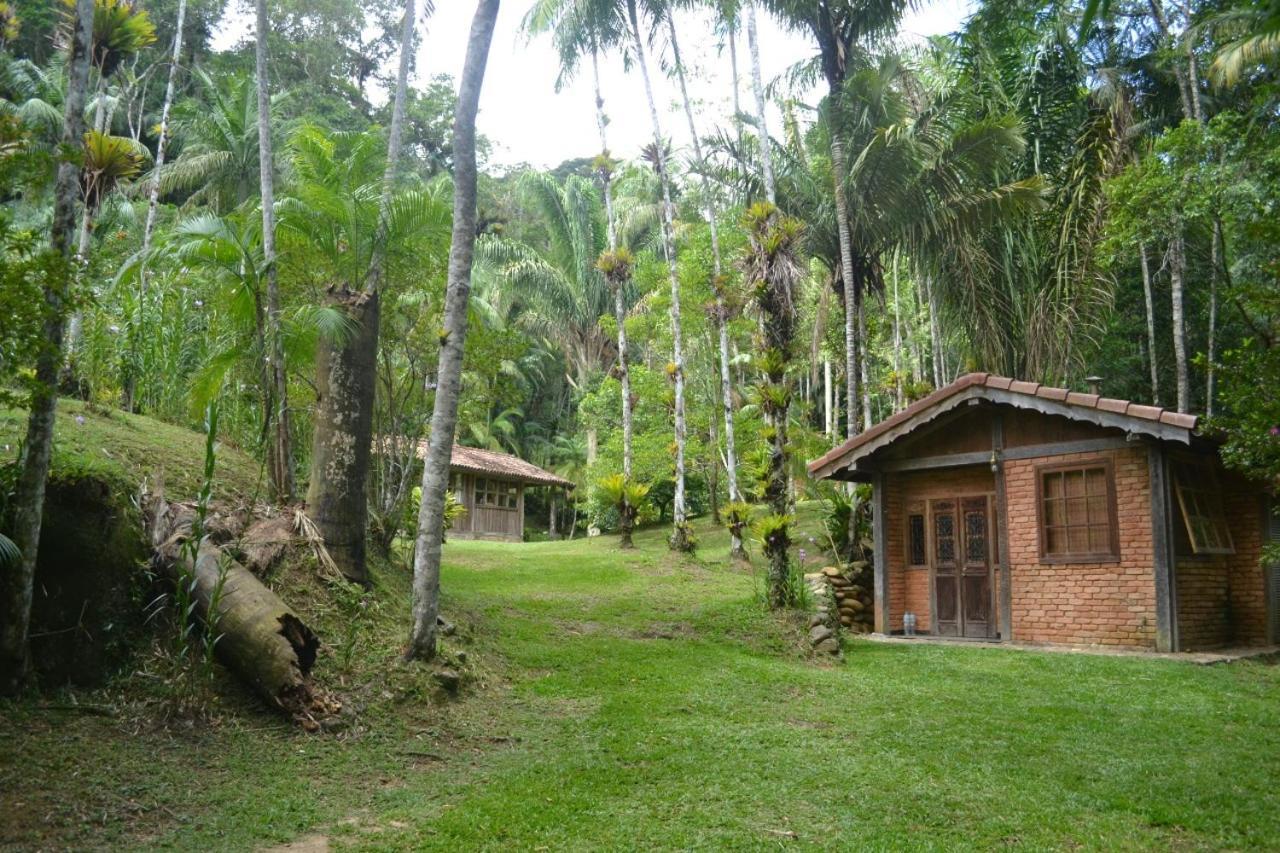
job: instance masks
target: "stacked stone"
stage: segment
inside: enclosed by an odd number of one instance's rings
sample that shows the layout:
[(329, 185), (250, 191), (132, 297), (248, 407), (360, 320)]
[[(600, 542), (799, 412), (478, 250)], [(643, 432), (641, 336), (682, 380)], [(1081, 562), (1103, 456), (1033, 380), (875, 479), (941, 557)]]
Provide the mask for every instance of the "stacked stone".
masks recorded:
[(871, 571), (867, 561), (854, 561), (846, 571), (832, 565), (824, 568), (820, 574), (831, 588), (837, 610), (837, 616), (842, 627), (854, 633), (863, 634), (873, 631), (873, 600), (871, 588)]
[(808, 640), (815, 650), (822, 653), (840, 656), (839, 632), (840, 628), (838, 609), (831, 587), (826, 578), (821, 572), (805, 574), (805, 579), (810, 591), (813, 609), (809, 622)]

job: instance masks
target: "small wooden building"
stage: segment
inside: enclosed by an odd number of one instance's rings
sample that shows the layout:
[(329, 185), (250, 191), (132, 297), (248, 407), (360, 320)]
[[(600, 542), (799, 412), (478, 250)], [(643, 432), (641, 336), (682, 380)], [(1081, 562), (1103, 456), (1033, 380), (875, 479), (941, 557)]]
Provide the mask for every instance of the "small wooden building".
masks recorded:
[(964, 376), (813, 461), (808, 468), (815, 477), (868, 482), (874, 487), (875, 627), (879, 633), (902, 633), (905, 614), (913, 614), (917, 634), (1036, 643), (1104, 645), (1174, 651), (1275, 644), (1280, 640), (1280, 566), (1263, 565), (1263, 544), (1280, 539), (1280, 514), (1263, 487), (1223, 468), (1215, 441), (1197, 432), (1197, 417), (1155, 407), (980, 373)]
[[(467, 512), (448, 533), (450, 538), (522, 541), (524, 528), (525, 488), (530, 487), (549, 487), (571, 490), (576, 484), (513, 455), (454, 444), (451, 456), (449, 488), (466, 507)], [(418, 458), (425, 458), (428, 443), (424, 440), (418, 446)]]

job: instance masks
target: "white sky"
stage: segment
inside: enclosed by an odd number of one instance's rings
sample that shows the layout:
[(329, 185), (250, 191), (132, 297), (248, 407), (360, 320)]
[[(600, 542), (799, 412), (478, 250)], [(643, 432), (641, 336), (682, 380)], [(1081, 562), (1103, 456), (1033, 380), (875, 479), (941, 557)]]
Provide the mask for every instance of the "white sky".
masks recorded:
[[(519, 30), (531, 0), (506, 0), (501, 6), (482, 92), (478, 129), (493, 143), (491, 163), (499, 167), (526, 162), (537, 167), (552, 167), (569, 158), (594, 156), (599, 150), (589, 64), (583, 66), (573, 82), (557, 93), (558, 59), (547, 35), (530, 42)], [(676, 16), (682, 58), (690, 69), (690, 95), (694, 102), (699, 134), (705, 136), (732, 117), (731, 73), (727, 47), (721, 50), (708, 13), (690, 12)], [(632, 159), (652, 137), (644, 91), (638, 69), (625, 73), (620, 55), (601, 56), (601, 83), (609, 120), (609, 147), (615, 156)], [(442, 73), (460, 76), (475, 3), (464, 0), (437, 0), (434, 16), (428, 20), (417, 61), (417, 81)], [(759, 21), (762, 68), (766, 85), (792, 65), (816, 52), (806, 37), (785, 31), (761, 10)], [(900, 36), (908, 41), (956, 30), (972, 8), (971, 0), (933, 0), (905, 18)], [(665, 77), (651, 58), (650, 67), (664, 133), (678, 148), (688, 143), (687, 124), (679, 105), (677, 81)], [(739, 35), (738, 55), (742, 109), (752, 112), (745, 28)], [(214, 49), (226, 48), (249, 28), (234, 14), (214, 38)], [(771, 133), (778, 134), (780, 118), (776, 112), (769, 117)]]

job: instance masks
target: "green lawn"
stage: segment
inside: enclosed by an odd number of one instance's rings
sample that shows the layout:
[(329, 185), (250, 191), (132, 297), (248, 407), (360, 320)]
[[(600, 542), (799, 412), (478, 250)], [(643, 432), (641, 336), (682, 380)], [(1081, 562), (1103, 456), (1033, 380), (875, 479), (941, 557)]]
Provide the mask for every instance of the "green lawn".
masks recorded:
[[(319, 833), (335, 847), (468, 849), (733, 848), (947, 848), (1009, 846), (1035, 848), (1276, 848), (1280, 842), (1280, 667), (1258, 663), (1203, 667), (1157, 660), (850, 642), (841, 663), (809, 657), (796, 624), (761, 612), (757, 579), (721, 563), (722, 537), (706, 532), (701, 560), (678, 562), (667, 556), (659, 531), (647, 531), (635, 552), (618, 553), (611, 539), (518, 545), (458, 542), (447, 545), (446, 609), (467, 626), (451, 647), (467, 649), (473, 681), (462, 701), (441, 701), (395, 663), (389, 637), (403, 630), (402, 577), (383, 580), (384, 646), (367, 638), (379, 666), (351, 678), (360, 722), (342, 735), (306, 736), (239, 703), (215, 726), (190, 731), (140, 723), (136, 714), (108, 717), (36, 709), (33, 702), (0, 707), (0, 844), (245, 849)], [(111, 690), (81, 701), (112, 702)]]

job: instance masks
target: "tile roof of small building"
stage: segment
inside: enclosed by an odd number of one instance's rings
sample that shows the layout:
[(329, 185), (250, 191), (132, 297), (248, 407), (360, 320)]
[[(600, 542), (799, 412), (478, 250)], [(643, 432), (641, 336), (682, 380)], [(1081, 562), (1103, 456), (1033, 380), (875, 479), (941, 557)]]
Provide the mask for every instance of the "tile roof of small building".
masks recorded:
[[(575, 488), (575, 483), (510, 454), (458, 445), (452, 446), (451, 469), (534, 485), (559, 486), (568, 489)], [(418, 458), (425, 458), (428, 447), (427, 439), (419, 441)]]
[[(836, 464), (860, 450), (870, 453), (884, 442), (878, 440), (901, 427), (912, 429), (911, 423), (932, 409), (938, 409), (962, 394), (970, 398), (988, 399), (993, 402), (1032, 408), (1049, 409), (1050, 413), (1156, 436), (1188, 442), (1198, 423), (1197, 416), (1152, 406), (983, 373), (969, 373), (908, 406), (892, 416), (850, 439), (808, 464), (808, 472), (824, 477), (840, 466)], [(1045, 405), (1036, 405), (1037, 399)]]

